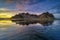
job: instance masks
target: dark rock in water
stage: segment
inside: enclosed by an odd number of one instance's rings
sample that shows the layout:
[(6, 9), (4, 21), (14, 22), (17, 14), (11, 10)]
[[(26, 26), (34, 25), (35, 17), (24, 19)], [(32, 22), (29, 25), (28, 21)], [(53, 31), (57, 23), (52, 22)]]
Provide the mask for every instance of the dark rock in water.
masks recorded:
[(16, 15), (12, 17), (12, 20), (31, 20), (39, 18), (38, 17), (38, 16), (34, 14), (24, 13), (18, 13), (20, 14), (16, 14)]
[(40, 21), (49, 21), (54, 20), (54, 15), (48, 12), (44, 13), (43, 13), (40, 15), (39, 16)]
[(37, 15), (26, 13), (20, 13), (12, 17), (12, 20), (25, 21), (31, 21), (29, 22), (34, 21), (41, 21), (39, 22), (44, 21), (42, 22), (50, 21), (54, 20), (54, 15), (48, 12), (44, 13), (40, 14), (42, 15)]
[(12, 16), (13, 20), (11, 21), (16, 22), (16, 24), (28, 25), (31, 24), (39, 23), (45, 26), (45, 25), (49, 25), (52, 24), (53, 20), (54, 22), (54, 15), (48, 12), (44, 13), (40, 14), (42, 15), (35, 15), (27, 13), (22, 13), (18, 14), (13, 17)]

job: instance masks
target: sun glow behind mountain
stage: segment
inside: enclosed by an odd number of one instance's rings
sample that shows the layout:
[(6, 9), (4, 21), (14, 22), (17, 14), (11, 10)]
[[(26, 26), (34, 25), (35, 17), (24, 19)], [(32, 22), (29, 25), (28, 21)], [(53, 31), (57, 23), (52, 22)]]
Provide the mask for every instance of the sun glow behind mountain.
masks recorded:
[(9, 10), (11, 9), (4, 8), (0, 8), (0, 18), (11, 18), (13, 16), (14, 12), (14, 11)]
[(6, 13), (5, 13), (1, 13), (0, 16), (0, 18), (10, 18), (14, 15)]

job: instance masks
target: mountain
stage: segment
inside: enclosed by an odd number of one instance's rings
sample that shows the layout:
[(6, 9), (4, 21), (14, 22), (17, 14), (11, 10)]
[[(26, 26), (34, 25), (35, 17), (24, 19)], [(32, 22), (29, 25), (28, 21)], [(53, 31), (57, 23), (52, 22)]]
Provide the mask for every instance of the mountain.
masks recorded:
[(49, 21), (54, 19), (54, 15), (53, 15), (48, 12), (44, 13), (43, 13), (40, 15), (31, 14), (27, 13), (20, 13), (12, 17), (12, 20), (26, 20), (30, 21), (28, 20), (33, 21), (33, 20), (36, 21), (40, 21), (45, 20), (43, 21), (47, 20), (46, 21), (48, 20)]

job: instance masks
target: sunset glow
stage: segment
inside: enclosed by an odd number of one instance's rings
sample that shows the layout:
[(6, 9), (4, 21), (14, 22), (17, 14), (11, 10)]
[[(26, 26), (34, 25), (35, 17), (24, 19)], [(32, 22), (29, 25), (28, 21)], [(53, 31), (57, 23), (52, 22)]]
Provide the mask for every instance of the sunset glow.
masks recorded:
[(14, 15), (6, 13), (5, 13), (1, 13), (0, 16), (0, 18), (10, 18)]

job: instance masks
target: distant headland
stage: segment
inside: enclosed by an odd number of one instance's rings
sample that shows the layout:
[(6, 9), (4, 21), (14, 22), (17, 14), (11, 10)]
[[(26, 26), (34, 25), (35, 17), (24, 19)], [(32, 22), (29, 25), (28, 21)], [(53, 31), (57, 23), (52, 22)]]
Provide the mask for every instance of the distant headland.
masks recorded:
[(50, 25), (55, 19), (54, 15), (52, 13), (46, 12), (43, 13), (39, 15), (33, 14), (31, 14), (27, 12), (28, 13), (23, 13), (15, 14), (17, 15), (10, 17), (12, 18), (0, 18), (0, 20), (11, 20), (12, 22), (16, 22), (18, 24), (25, 24), (23, 25), (28, 24), (26, 25), (33, 23), (31, 24), (35, 23), (39, 23), (43, 25), (48, 25), (49, 24)]
[(48, 12), (44, 12), (46, 13), (43, 13), (39, 15), (26, 13), (21, 13), (17, 14), (11, 18), (13, 19), (11, 20), (16, 20), (25, 21), (23, 20), (28, 21), (30, 21), (28, 20), (33, 21), (33, 20), (36, 21), (43, 21), (41, 20), (47, 21), (54, 20), (55, 19), (54, 15)]

